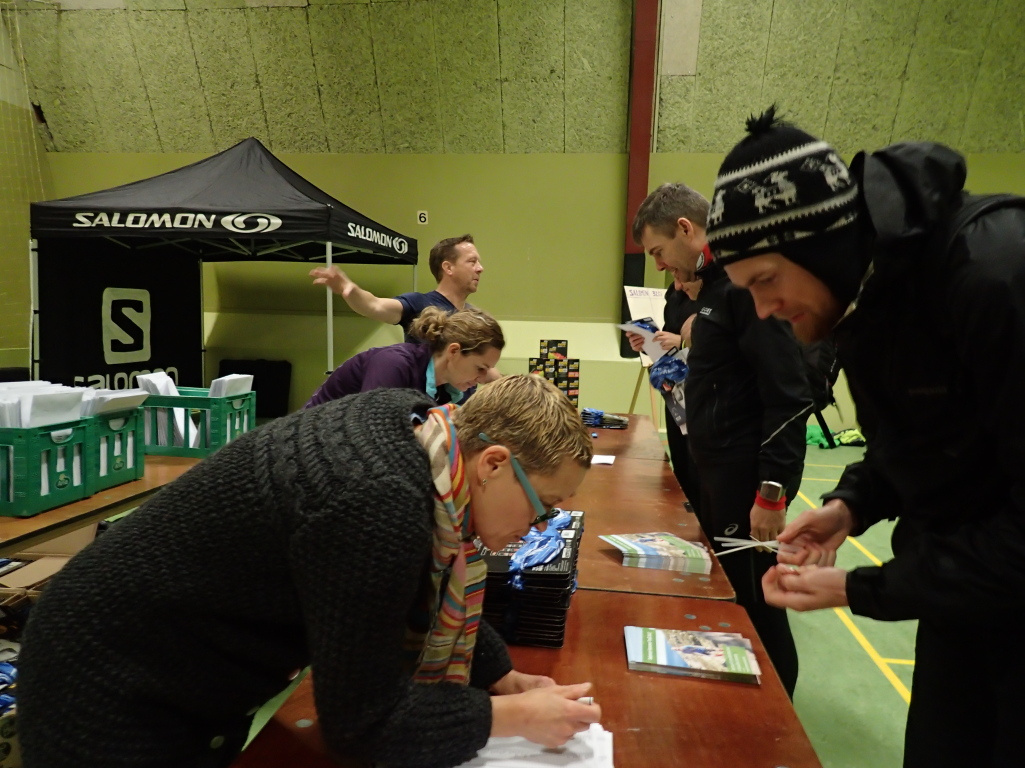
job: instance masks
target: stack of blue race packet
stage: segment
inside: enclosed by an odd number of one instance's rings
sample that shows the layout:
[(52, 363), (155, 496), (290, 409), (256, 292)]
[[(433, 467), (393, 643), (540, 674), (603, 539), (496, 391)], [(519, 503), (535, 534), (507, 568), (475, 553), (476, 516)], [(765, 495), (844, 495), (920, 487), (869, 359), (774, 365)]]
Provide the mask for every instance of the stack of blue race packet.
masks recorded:
[(577, 556), (583, 529), (583, 512), (561, 510), (543, 532), (533, 529), (520, 541), (510, 545), (500, 552), (491, 552), (478, 543), (478, 548), (488, 566), (483, 613), (484, 618), (511, 643), (549, 647), (561, 647), (564, 640), (566, 617), (576, 585)]
[(582, 420), (585, 426), (597, 428), (624, 429), (628, 427), (629, 422), (627, 417), (612, 414), (608, 414), (601, 410), (586, 408), (581, 411)]

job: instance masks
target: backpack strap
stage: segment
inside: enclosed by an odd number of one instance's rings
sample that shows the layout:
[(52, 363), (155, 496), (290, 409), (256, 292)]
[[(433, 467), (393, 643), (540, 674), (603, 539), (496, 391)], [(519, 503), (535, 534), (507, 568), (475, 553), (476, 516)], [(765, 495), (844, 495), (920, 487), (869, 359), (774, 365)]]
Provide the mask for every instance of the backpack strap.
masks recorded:
[(1018, 207), (1025, 208), (1025, 198), (1011, 194), (994, 194), (992, 195), (970, 196), (952, 220), (942, 253), (948, 253), (964, 227), (984, 215), (996, 209), (1006, 207)]

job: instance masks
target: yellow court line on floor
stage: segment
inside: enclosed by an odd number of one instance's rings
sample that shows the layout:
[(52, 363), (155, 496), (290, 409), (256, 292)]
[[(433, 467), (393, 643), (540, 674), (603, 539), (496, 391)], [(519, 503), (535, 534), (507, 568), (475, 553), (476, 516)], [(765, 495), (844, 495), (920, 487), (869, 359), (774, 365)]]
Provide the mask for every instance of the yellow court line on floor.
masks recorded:
[(883, 563), (877, 557), (858, 541), (851, 537), (847, 537), (847, 541), (854, 545), (857, 548), (870, 560), (877, 566), (881, 566)]
[(834, 483), (839, 481), (839, 478), (823, 478), (807, 477), (803, 477), (801, 481), (813, 481), (834, 482)]
[(834, 608), (835, 613), (841, 620), (888, 680), (905, 702), (909, 705), (911, 694), (907, 688), (858, 628), (846, 612), (839, 608)]
[(915, 660), (903, 659), (883, 659), (881, 660), (888, 664), (909, 665), (913, 666), (915, 664)]
[(797, 495), (804, 501), (813, 509), (819, 508), (812, 502), (803, 492), (799, 490)]
[(817, 467), (828, 468), (839, 468), (843, 469), (846, 465), (817, 464), (806, 463), (805, 462), (805, 466)]
[[(906, 703), (910, 704), (910, 692), (907, 688), (888, 665), (891, 661), (881, 657), (874, 647), (857, 627), (845, 611), (839, 608), (833, 608), (837, 615), (902, 698)], [(858, 541), (848, 536), (846, 540), (853, 544), (873, 562), (877, 565), (882, 565), (881, 561)], [(799, 490), (798, 495), (813, 509), (818, 507)], [(913, 661), (901, 660), (892, 660), (892, 663), (913, 664)]]

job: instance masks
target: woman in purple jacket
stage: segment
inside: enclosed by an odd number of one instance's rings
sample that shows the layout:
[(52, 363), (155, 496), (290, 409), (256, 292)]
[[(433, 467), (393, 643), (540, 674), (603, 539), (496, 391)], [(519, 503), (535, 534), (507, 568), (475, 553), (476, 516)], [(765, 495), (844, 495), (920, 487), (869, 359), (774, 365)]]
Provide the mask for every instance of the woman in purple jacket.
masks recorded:
[(373, 348), (356, 355), (338, 367), (313, 395), (304, 407), (309, 408), (353, 394), (380, 388), (409, 388), (424, 392), (439, 404), (462, 401), (469, 390), (485, 380), (488, 371), (498, 363), (505, 342), (501, 327), (493, 317), (479, 309), (468, 308), (451, 313), (429, 306), (411, 324), (410, 335), (421, 341)]

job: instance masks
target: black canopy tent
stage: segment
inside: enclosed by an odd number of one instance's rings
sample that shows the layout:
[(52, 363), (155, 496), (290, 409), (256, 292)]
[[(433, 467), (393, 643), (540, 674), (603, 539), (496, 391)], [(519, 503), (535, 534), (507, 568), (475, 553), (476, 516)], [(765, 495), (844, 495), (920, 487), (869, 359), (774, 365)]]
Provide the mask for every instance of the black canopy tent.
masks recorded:
[[(99, 348), (104, 350), (104, 365), (112, 371), (120, 367), (130, 384), (129, 364), (161, 361), (145, 354), (160, 337), (148, 302), (150, 293), (181, 276), (176, 297), (162, 303), (178, 310), (176, 322), (180, 325), (186, 303), (198, 301), (197, 321), (202, 334), (201, 261), (342, 261), (346, 263), (412, 265), (416, 282), (417, 242), (375, 222), (317, 188), (271, 154), (257, 139), (250, 138), (219, 154), (162, 175), (103, 191), (31, 205), (31, 234), (36, 243), (32, 256), (33, 360), (36, 378), (68, 379), (71, 366), (77, 371), (68, 383), (90, 383), (87, 367), (95, 366)], [(328, 369), (333, 368), (332, 294), (328, 291)], [(90, 325), (89, 316), (97, 305), (101, 306), (103, 335)], [(72, 360), (60, 377), (51, 373), (55, 356)], [(162, 330), (163, 338), (181, 337), (181, 327)], [(75, 327), (75, 338), (68, 339), (67, 328)], [(40, 341), (45, 342), (46, 357), (41, 356)], [(88, 308), (79, 305), (79, 298), (90, 301)]]

